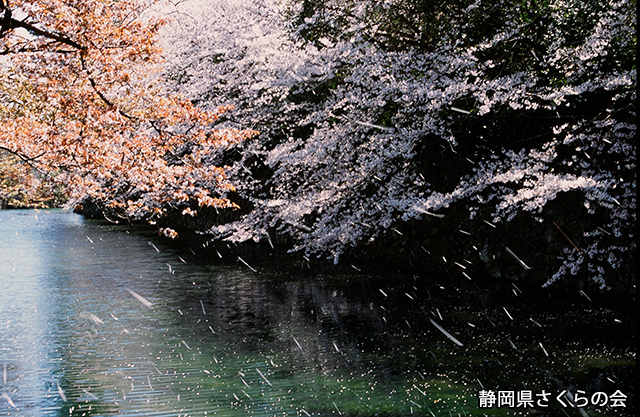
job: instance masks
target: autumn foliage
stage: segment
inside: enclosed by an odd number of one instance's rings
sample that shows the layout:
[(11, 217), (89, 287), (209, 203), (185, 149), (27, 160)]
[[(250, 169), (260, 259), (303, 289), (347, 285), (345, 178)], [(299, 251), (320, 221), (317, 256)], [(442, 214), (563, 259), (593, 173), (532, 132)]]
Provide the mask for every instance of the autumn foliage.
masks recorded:
[(28, 1), (0, 1), (0, 149), (30, 167), (29, 171), (65, 186), (73, 202), (92, 201), (110, 216), (153, 222), (164, 215), (168, 205), (196, 216), (198, 207), (211, 206), (218, 208), (235, 206), (225, 196), (225, 192), (234, 188), (226, 181), (223, 168), (208, 164), (207, 155), (211, 149), (241, 141), (256, 132), (214, 129), (217, 119), (229, 107), (221, 107), (213, 111), (201, 111), (182, 98), (161, 93), (157, 75), (162, 62), (159, 48), (155, 44), (156, 34), (165, 21), (144, 16), (151, 4), (133, 0), (72, 1), (68, 0)]

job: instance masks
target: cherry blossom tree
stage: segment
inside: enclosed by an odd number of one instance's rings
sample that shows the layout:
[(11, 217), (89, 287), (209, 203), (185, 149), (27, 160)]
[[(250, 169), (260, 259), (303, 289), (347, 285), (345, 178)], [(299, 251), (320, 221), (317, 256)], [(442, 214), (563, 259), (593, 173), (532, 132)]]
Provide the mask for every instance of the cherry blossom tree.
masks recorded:
[[(509, 275), (490, 266), (495, 258), (512, 259), (514, 277), (527, 273), (530, 264), (543, 269), (537, 278), (547, 285), (574, 275), (589, 285), (607, 289), (606, 276), (618, 276), (634, 257), (635, 169), (636, 32), (633, 1), (611, 1), (587, 4), (575, 1), (554, 1), (541, 3), (468, 1), (436, 3), (427, 1), (300, 1), (204, 2), (193, 0), (178, 3), (173, 10), (174, 22), (163, 30), (170, 90), (182, 92), (204, 109), (217, 102), (236, 105), (223, 122), (230, 126), (254, 126), (262, 135), (211, 158), (233, 165), (227, 172), (250, 208), (233, 222), (213, 221), (206, 233), (232, 242), (278, 240), (294, 241), (291, 250), (335, 259), (381, 254), (381, 247), (394, 247), (385, 256), (411, 265), (426, 257), (434, 264), (449, 265), (439, 247), (457, 247), (451, 255), (485, 264), (477, 273)], [(541, 236), (507, 244), (494, 242), (491, 233), (527, 223), (518, 234)], [(447, 240), (463, 224), (480, 231), (464, 245), (442, 245), (439, 239)], [(545, 236), (554, 241), (554, 251), (544, 254)], [(567, 214), (560, 214), (557, 205), (567, 206)]]
[[(210, 149), (238, 142), (254, 134), (250, 131), (215, 129), (216, 119), (229, 108), (219, 107), (205, 112), (177, 96), (161, 94), (156, 77), (163, 61), (155, 38), (163, 20), (145, 17), (145, 12), (154, 4), (134, 0), (104, 1), (4, 1), (0, 3), (0, 52), (3, 56), (0, 104), (0, 149), (18, 158), (45, 177), (63, 184), (70, 194), (71, 202), (89, 202), (107, 217), (153, 221), (163, 216), (169, 208), (194, 212), (197, 207), (225, 208), (234, 206), (223, 194), (233, 188), (226, 179), (223, 169), (209, 164), (205, 157)], [(175, 237), (175, 231), (167, 229), (165, 233)]]

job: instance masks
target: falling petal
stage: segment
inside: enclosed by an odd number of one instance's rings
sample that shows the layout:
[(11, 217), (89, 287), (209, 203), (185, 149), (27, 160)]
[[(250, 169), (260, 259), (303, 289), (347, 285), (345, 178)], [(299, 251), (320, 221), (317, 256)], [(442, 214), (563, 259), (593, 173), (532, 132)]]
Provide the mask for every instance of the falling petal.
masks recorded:
[(257, 272), (257, 270), (252, 267), (245, 261), (239, 256), (238, 255), (238, 260), (240, 261), (251, 270), (254, 272)]
[(429, 318), (430, 321), (433, 325), (458, 346), (463, 346), (463, 344), (459, 341), (442, 327), (433, 320), (434, 319)]
[(98, 400), (98, 397), (92, 393), (88, 391), (89, 390), (83, 388), (82, 391), (86, 394), (92, 399), (94, 400)]
[(256, 369), (257, 371), (264, 381), (270, 386), (272, 386), (272, 385), (264, 375), (257, 367)]
[(544, 347), (540, 341), (539, 344), (539, 345), (547, 357), (549, 357), (549, 355), (547, 351)]
[(100, 325), (104, 323), (103, 320), (102, 320), (94, 314), (92, 313), (91, 312), (89, 316), (92, 321), (93, 321), (97, 324), (101, 324)]
[(507, 247), (504, 249), (526, 270), (530, 270), (531, 268), (522, 261), (512, 250)]
[(453, 106), (451, 106), (450, 109), (457, 112), (464, 114), (470, 114), (470, 112)]
[(387, 127), (382, 126), (365, 122), (356, 120), (354, 120), (354, 124), (355, 123), (366, 127), (375, 128), (383, 131), (392, 132), (395, 130), (393, 128)]
[(150, 308), (154, 305), (153, 304), (137, 293), (128, 288), (125, 288), (130, 294), (144, 305), (149, 308)]
[(419, 207), (414, 207), (416, 206), (412, 207), (417, 211), (421, 213), (429, 215), (435, 217), (440, 218), (444, 218), (445, 216), (441, 214), (437, 214), (421, 208)]
[(592, 301), (583, 290), (579, 290), (579, 293), (586, 298), (587, 298), (588, 301), (592, 302)]
[(303, 351), (303, 350), (301, 346), (298, 341), (297, 341), (295, 337), (292, 336), (293, 339), (296, 344), (300, 350), (302, 353)]
[(67, 400), (66, 396), (64, 392), (60, 386), (58, 385), (60, 384), (56, 384), (57, 386), (58, 392), (63, 401), (66, 402)]
[(2, 396), (9, 404), (9, 405), (17, 410), (18, 409), (7, 393), (4, 393), (3, 391)]
[(422, 406), (411, 400), (409, 400), (410, 402), (420, 408), (422, 408)]

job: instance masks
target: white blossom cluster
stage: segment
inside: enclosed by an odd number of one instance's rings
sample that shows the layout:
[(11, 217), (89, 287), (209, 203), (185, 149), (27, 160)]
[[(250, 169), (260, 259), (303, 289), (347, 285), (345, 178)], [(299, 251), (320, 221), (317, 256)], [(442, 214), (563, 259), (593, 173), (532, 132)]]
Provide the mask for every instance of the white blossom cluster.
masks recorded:
[[(205, 107), (231, 104), (237, 108), (226, 124), (261, 131), (258, 137), (238, 146), (239, 161), (227, 168), (229, 179), (254, 208), (237, 220), (201, 232), (234, 242), (265, 239), (273, 233), (290, 236), (296, 244), (291, 250), (339, 259), (346, 249), (374, 241), (396, 225), (413, 219), (445, 215), (453, 204), (468, 204), (471, 219), (479, 213), (491, 213), (494, 222), (508, 222), (524, 211), (541, 220), (545, 206), (561, 194), (579, 192), (589, 213), (601, 212), (602, 222), (596, 229), (584, 231), (588, 246), (562, 254), (557, 273), (547, 283), (585, 269), (600, 287), (606, 288), (604, 263), (617, 270), (622, 253), (631, 249), (617, 243), (615, 238), (633, 239), (635, 216), (635, 181), (625, 180), (635, 168), (635, 122), (616, 116), (623, 111), (634, 113), (637, 70), (617, 67), (608, 59), (614, 49), (628, 48), (636, 39), (633, 9), (627, 1), (608, 1), (607, 11), (596, 16), (592, 29), (578, 41), (565, 39), (566, 17), (576, 13), (578, 2), (555, 0), (543, 51), (531, 52), (530, 64), (516, 71), (500, 71), (504, 63), (495, 61), (496, 50), (507, 49), (523, 41), (525, 24), (516, 18), (490, 38), (475, 42), (466, 38), (464, 21), (428, 52), (414, 49), (387, 51), (366, 40), (378, 30), (361, 19), (372, 3), (368, 0), (356, 1), (349, 16), (350, 24), (338, 39), (322, 39), (316, 44), (300, 41), (287, 16), (297, 8), (274, 0), (232, 1), (183, 0), (172, 6), (172, 19), (163, 36), (170, 86)], [(508, 146), (483, 145), (484, 137), (463, 140), (459, 129), (483, 123), (495, 115), (533, 114), (558, 115), (557, 121), (545, 120), (549, 134), (541, 138), (510, 138)], [(441, 186), (425, 177), (429, 162), (447, 157), (461, 162), (440, 176), (453, 178), (454, 186)], [(593, 114), (570, 113), (572, 106), (580, 106), (591, 95), (613, 97), (609, 104)], [(257, 156), (272, 174), (263, 179), (252, 175), (248, 161)], [(303, 25), (313, 25), (318, 16), (307, 18)], [(601, 169), (603, 159), (616, 170)]]

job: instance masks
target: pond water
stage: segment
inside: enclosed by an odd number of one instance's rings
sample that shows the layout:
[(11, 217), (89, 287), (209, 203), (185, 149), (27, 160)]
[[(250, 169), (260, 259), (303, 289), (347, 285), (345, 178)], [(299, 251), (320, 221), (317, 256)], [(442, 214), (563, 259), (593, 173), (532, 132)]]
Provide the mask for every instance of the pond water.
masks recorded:
[[(241, 262), (206, 261), (189, 248), (180, 248), (156, 237), (128, 231), (125, 227), (92, 221), (64, 211), (7, 211), (0, 211), (0, 415), (15, 416), (305, 416), (314, 415), (404, 416), (539, 415), (612, 416), (635, 415), (635, 317), (599, 306), (585, 296), (562, 302), (529, 296), (516, 286), (493, 295), (436, 279), (415, 276), (309, 275), (292, 273), (290, 268), (250, 268)], [(489, 391), (500, 396), (493, 404)]]

